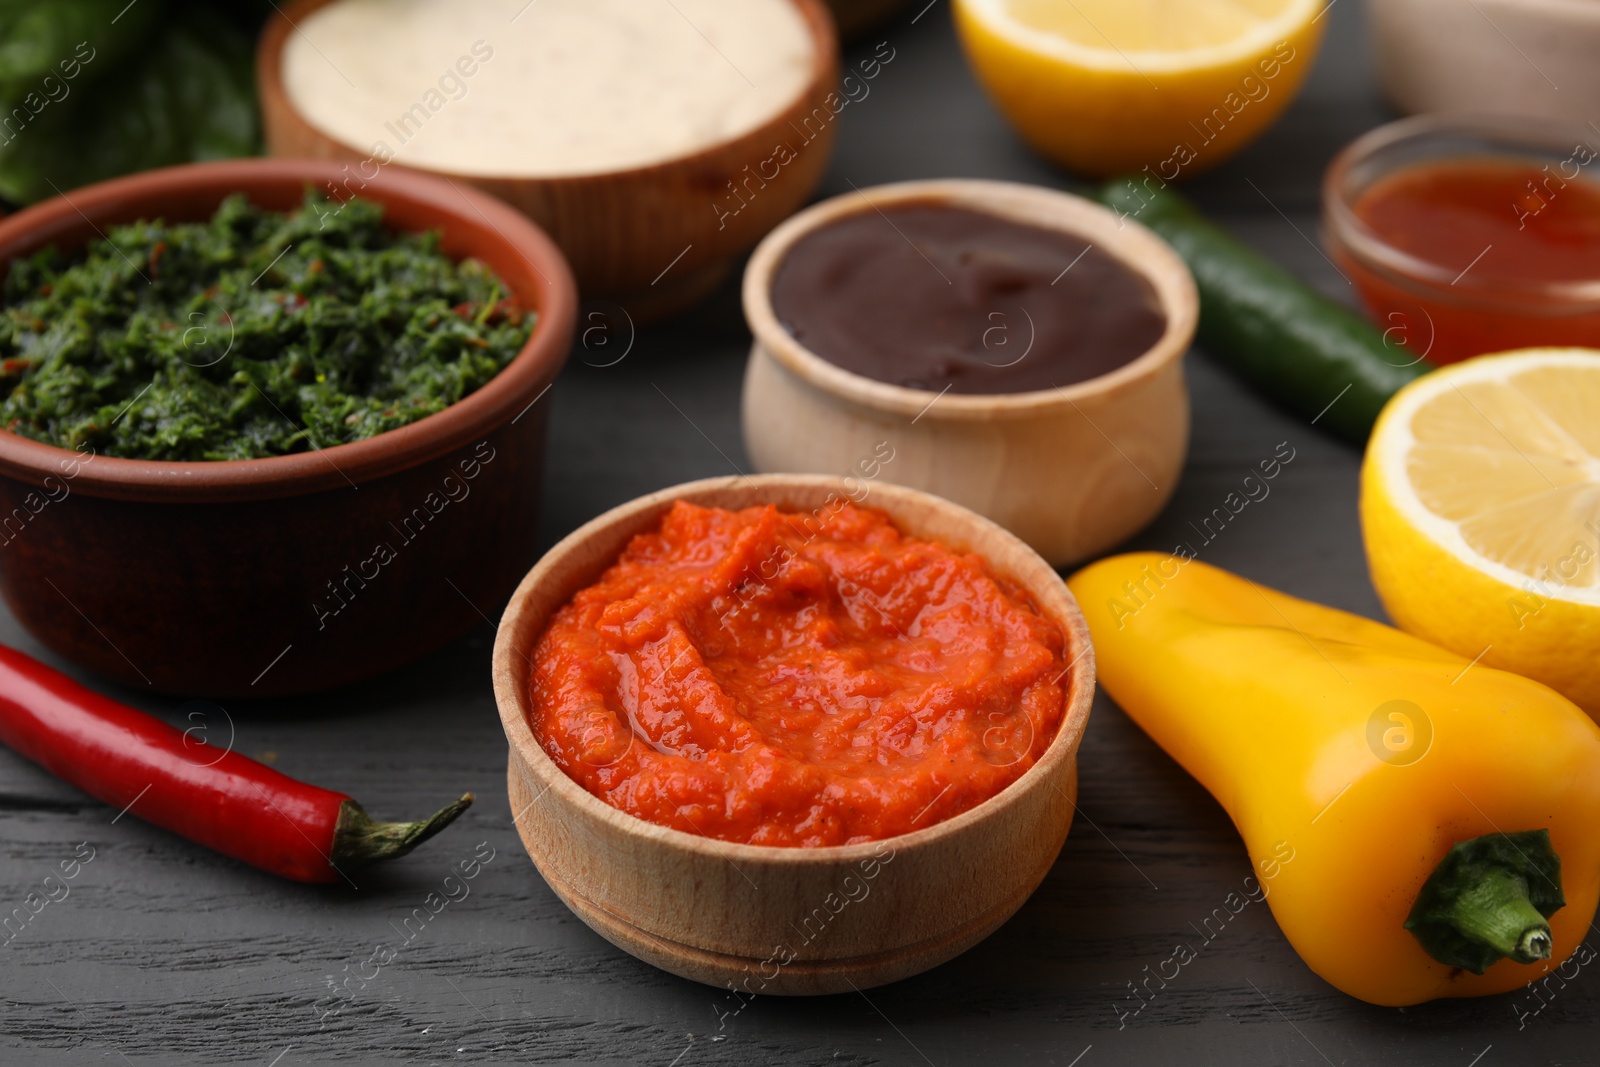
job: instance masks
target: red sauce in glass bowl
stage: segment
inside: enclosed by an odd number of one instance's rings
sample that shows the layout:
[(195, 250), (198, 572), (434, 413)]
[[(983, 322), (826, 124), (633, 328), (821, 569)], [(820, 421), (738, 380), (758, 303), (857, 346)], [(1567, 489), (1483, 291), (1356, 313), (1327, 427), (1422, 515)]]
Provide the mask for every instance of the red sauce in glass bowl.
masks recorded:
[(902, 535), (883, 513), (845, 503), (818, 513), (787, 513), (770, 506), (731, 511), (679, 502), (654, 532), (635, 537), (618, 561), (556, 614), (534, 650), (530, 717), (534, 735), (564, 772), (598, 798), (641, 819), (703, 836), (758, 845), (817, 847), (879, 840), (934, 825), (991, 798), (1027, 771), (1051, 744), (1064, 711), (1067, 673), (1062, 630), (979, 558)]
[[(1538, 346), (1600, 347), (1600, 184), (1584, 172), (1595, 159), (1591, 153), (1543, 167), (1509, 157), (1447, 159), (1404, 167), (1375, 180), (1354, 198), (1350, 208), (1366, 233), (1365, 241), (1331, 239), (1331, 248), (1376, 320), (1399, 342), (1435, 363), (1447, 363), (1483, 353)], [(1573, 296), (1580, 287), (1587, 287), (1587, 296)]]

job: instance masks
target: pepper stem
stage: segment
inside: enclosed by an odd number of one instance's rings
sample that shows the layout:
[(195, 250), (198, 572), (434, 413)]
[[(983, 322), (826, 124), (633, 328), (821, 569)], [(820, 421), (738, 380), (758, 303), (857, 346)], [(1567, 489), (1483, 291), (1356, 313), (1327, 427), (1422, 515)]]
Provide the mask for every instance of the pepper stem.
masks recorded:
[(1522, 963), (1549, 958), (1551, 945), (1549, 925), (1528, 899), (1526, 879), (1505, 868), (1495, 867), (1485, 872), (1483, 880), (1460, 895), (1451, 910), (1452, 925), (1462, 934)]
[(1490, 834), (1456, 844), (1426, 882), (1405, 924), (1431, 956), (1448, 965), (1480, 974), (1503, 957), (1525, 964), (1552, 957), (1553, 939), (1547, 918), (1566, 904), (1560, 881), (1560, 860), (1552, 847), (1547, 829), (1509, 834)]
[(403, 856), (450, 824), (474, 802), (474, 796), (468, 792), (427, 819), (416, 822), (390, 823), (374, 821), (358, 802), (348, 799), (342, 802), (335, 828), (331, 859), (335, 867), (349, 866), (355, 868)]

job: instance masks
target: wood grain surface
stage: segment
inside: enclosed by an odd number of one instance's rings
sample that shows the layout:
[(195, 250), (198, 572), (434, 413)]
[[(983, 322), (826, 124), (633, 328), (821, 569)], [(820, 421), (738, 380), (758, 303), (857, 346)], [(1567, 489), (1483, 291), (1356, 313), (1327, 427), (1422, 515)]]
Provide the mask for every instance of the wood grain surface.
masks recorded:
[[(993, 936), (951, 963), (893, 986), (823, 998), (743, 1000), (654, 970), (611, 946), (576, 919), (540, 880), (517, 840), (506, 795), (506, 746), (490, 689), (491, 624), (501, 605), (482, 604), (483, 627), (430, 659), (365, 686), (297, 701), (209, 710), (210, 735), (285, 772), (354, 794), (378, 817), (414, 817), (471, 788), (480, 802), (443, 836), (352, 889), (290, 885), (232, 863), (88, 800), (10, 753), (0, 750), (0, 913), (11, 912), (82, 842), (95, 850), (61, 901), (48, 904), (0, 949), (0, 1064), (512, 1063), (702, 1065), (1311, 1065), (1405, 1064), (1480, 1067), (1595, 1063), (1600, 1017), (1600, 969), (1524, 993), (1399, 1010), (1372, 1008), (1338, 993), (1304, 968), (1262, 905), (1246, 905), (1209, 941), (1195, 929), (1251, 871), (1243, 848), (1222, 810), (1105, 699), (1097, 701), (1080, 753), (1080, 811), (1060, 858), (1033, 898)], [(671, 483), (743, 469), (737, 398), (748, 342), (733, 281), (688, 318), (629, 337), (625, 322), (591, 334), (549, 396), (553, 426), (543, 520), (546, 545), (611, 506)], [(1196, 425), (1186, 470), (1170, 506), (1132, 546), (1165, 549), (1187, 540), (1202, 559), (1298, 595), (1377, 617), (1380, 611), (1365, 574), (1355, 513), (1357, 453), (1272, 411), (1197, 354), (1188, 359)], [(840, 114), (839, 152), (821, 193), (922, 176), (998, 177), (1062, 186), (1065, 179), (1024, 150), (973, 86), (953, 41), (947, 4), (935, 0), (914, 24), (920, 1), (845, 57), (848, 62), (886, 40), (895, 51), (865, 98)], [(1316, 248), (1317, 178), (1342, 143), (1386, 119), (1365, 49), (1362, 0), (1338, 0), (1329, 11), (1330, 40), (1305, 94), (1267, 138), (1191, 188), (1206, 209), (1244, 239), (1343, 300), (1350, 290)], [(1195, 528), (1282, 441), (1295, 451), (1269, 492), (1207, 540)], [(1128, 991), (1184, 940), (1198, 956), (1141, 1008)], [(123, 690), (121, 695), (187, 726), (192, 707)], [(449, 874), (477, 869), (436, 915), (423, 904)], [(39, 651), (9, 617), (0, 617), (0, 640)]]

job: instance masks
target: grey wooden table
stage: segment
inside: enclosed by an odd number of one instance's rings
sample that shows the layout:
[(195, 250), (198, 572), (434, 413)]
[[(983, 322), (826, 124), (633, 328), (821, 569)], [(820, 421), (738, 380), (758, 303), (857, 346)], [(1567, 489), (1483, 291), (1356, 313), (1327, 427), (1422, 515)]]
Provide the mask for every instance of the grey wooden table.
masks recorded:
[[(309, 699), (212, 711), (213, 729), (290, 774), (353, 794), (383, 818), (415, 814), (471, 788), (481, 801), (450, 833), (351, 890), (292, 886), (240, 866), (98, 804), (0, 749), (0, 911), (9, 912), (84, 843), (94, 852), (62, 900), (48, 905), (0, 953), (0, 1063), (371, 1063), (862, 1064), (1421, 1064), (1459, 1067), (1599, 1063), (1600, 980), (1584, 975), (1541, 1002), (1528, 993), (1395, 1010), (1370, 1007), (1334, 991), (1301, 964), (1262, 905), (1247, 906), (1137, 1015), (1128, 991), (1251, 873), (1244, 850), (1222, 810), (1104, 698), (1097, 702), (1082, 752), (1081, 813), (1057, 865), (1021, 913), (982, 945), (928, 974), (862, 995), (749, 1002), (659, 972), (614, 949), (574, 918), (537, 876), (513, 831), (505, 791), (505, 746), (489, 689), (489, 624), (451, 648), (374, 683)], [(606, 367), (618, 349), (580, 350), (548, 399), (554, 406), (543, 537), (547, 544), (604, 509), (650, 490), (744, 466), (737, 403), (747, 338), (733, 282), (683, 320), (641, 334), (624, 360)], [(1245, 473), (1287, 441), (1295, 456), (1266, 498), (1248, 506), (1200, 556), (1301, 596), (1378, 616), (1364, 569), (1356, 519), (1357, 452), (1274, 412), (1197, 354), (1188, 359), (1196, 411), (1191, 457), (1174, 501), (1134, 547), (1170, 547), (1239, 485)], [(914, 25), (915, 8), (879, 34), (896, 52), (865, 98), (841, 114), (839, 151), (821, 193), (927, 176), (994, 177), (1060, 186), (1065, 179), (1022, 148), (975, 87), (956, 48), (946, 3), (937, 0)], [(1314, 245), (1318, 176), (1339, 146), (1387, 117), (1372, 81), (1359, 0), (1335, 0), (1327, 45), (1305, 94), (1265, 140), (1191, 188), (1206, 208), (1234, 232), (1341, 299), (1348, 289)], [(401, 924), (460, 862), (492, 855), (461, 896), (423, 926)], [(122, 693), (125, 699), (185, 722), (184, 702)], [(42, 654), (9, 616), (0, 615), (0, 640)], [(353, 997), (329, 999), (329, 985), (354, 973)], [(376, 974), (366, 962), (380, 945), (396, 953)]]

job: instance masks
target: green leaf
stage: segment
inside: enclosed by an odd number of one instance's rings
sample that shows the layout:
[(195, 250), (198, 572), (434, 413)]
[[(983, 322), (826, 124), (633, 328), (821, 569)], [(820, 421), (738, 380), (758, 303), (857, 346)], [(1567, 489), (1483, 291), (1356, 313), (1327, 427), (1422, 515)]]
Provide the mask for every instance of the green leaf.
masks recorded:
[(75, 58), (86, 75), (97, 61), (110, 67), (140, 49), (167, 6), (166, 0), (97, 0), (0, 0), (0, 98), (10, 109), (31, 91), (46, 95), (52, 90), (42, 82), (48, 75), (59, 81), (71, 81), (79, 75), (64, 78)]
[[(100, 49), (56, 98), (32, 89), (0, 117), (0, 196), (28, 203), (107, 177), (184, 162), (248, 155), (258, 150), (259, 138), (250, 35), (238, 22), (198, 4), (164, 7), (161, 0), (137, 0), (105, 38), (125, 43), (140, 32), (142, 39), (128, 52)], [(62, 5), (81, 19), (84, 7), (103, 12), (99, 0), (73, 0)], [(141, 30), (134, 11), (170, 14)], [(7, 9), (25, 6), (0, 0), (0, 25), (4, 25)]]

